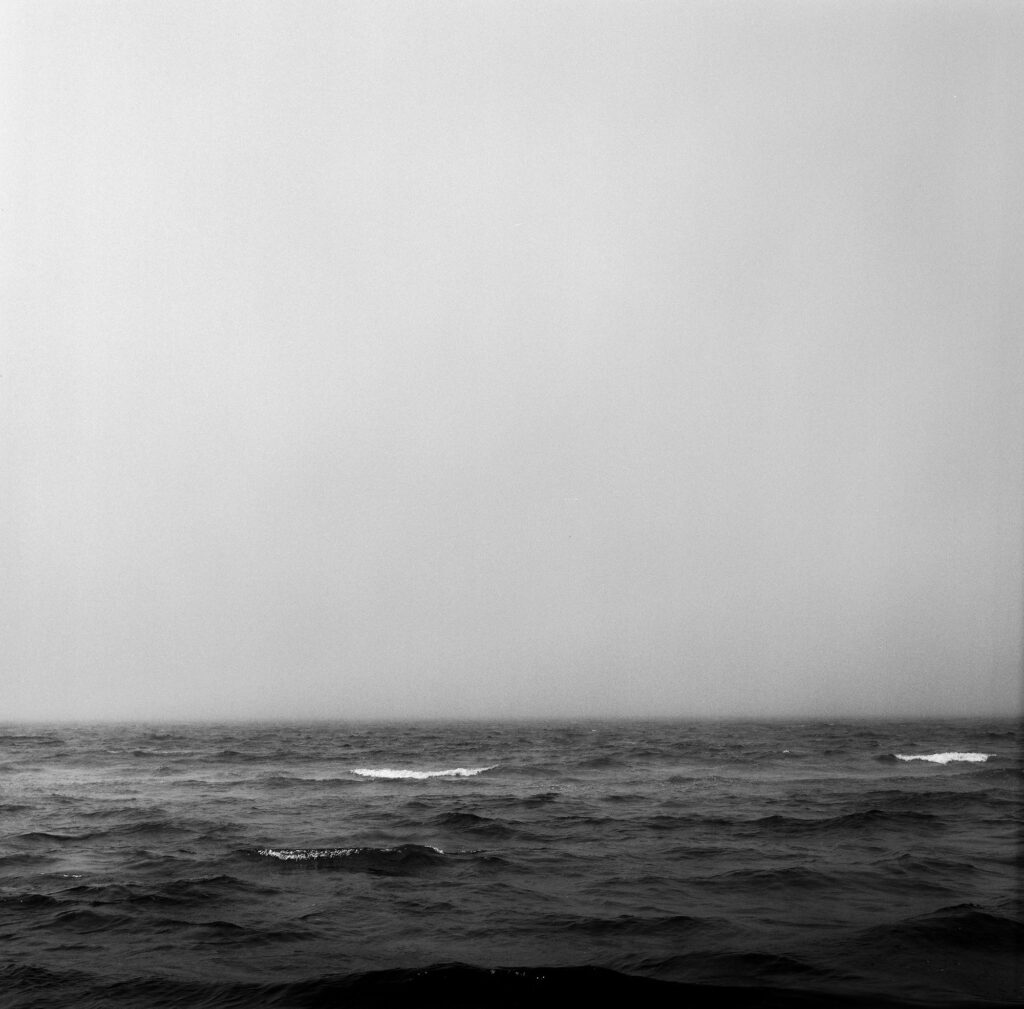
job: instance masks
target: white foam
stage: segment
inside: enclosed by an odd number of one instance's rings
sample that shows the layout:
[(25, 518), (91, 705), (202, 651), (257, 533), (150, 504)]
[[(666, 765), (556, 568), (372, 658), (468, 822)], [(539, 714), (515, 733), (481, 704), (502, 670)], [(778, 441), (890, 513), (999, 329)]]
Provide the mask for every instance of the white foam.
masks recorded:
[(486, 767), (470, 768), (456, 768), (441, 770), (429, 770), (425, 771), (406, 769), (381, 768), (377, 769), (363, 768), (353, 769), (353, 773), (361, 776), (382, 779), (426, 779), (434, 777), (469, 777), (491, 769), (497, 765), (491, 765)]
[(943, 764), (954, 761), (975, 762), (986, 762), (992, 754), (973, 752), (944, 752), (940, 753), (917, 755), (908, 755), (896, 754), (896, 759), (906, 761), (919, 760)]
[(360, 853), (363, 849), (355, 848), (308, 849), (259, 849), (257, 853), (262, 856), (272, 857), (284, 861), (301, 861), (321, 858), (344, 857)]
[[(270, 857), (285, 861), (302, 861), (328, 858), (337, 858), (360, 855), (365, 853), (370, 854), (392, 853), (401, 849), (390, 847), (381, 848), (367, 847), (352, 847), (350, 848), (335, 848), (313, 849), (306, 848), (294, 849), (258, 849), (257, 854), (261, 856)], [(441, 855), (445, 854), (443, 850), (433, 846), (420, 846)]]

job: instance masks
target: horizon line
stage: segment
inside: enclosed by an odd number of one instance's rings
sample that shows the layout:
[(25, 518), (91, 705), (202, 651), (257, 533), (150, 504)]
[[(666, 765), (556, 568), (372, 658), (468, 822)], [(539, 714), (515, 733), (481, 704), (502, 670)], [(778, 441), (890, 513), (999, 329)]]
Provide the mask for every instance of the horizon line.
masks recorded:
[(827, 724), (866, 722), (966, 721), (1024, 721), (1024, 709), (1016, 712), (950, 713), (832, 714), (712, 715), (657, 715), (601, 714), (571, 715), (565, 714), (504, 716), (500, 715), (437, 715), (415, 716), (372, 715), (336, 716), (186, 716), (43, 717), (31, 716), (0, 719), (0, 728), (22, 725), (126, 726), (131, 725), (315, 725), (385, 724), (389, 725), (493, 723), (510, 724), (567, 723), (781, 723), (813, 722)]

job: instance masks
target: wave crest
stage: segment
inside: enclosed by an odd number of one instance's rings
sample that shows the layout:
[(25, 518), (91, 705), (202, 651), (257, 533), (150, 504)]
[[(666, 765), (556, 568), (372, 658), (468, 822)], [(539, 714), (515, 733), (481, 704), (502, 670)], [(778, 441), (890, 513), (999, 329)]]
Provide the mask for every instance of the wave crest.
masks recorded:
[(895, 754), (895, 759), (903, 761), (910, 761), (919, 760), (942, 764), (946, 764), (950, 762), (985, 762), (995, 754), (972, 752), (951, 751), (939, 753), (913, 755)]
[(447, 856), (442, 849), (430, 845), (404, 844), (393, 847), (379, 847), (367, 846), (340, 848), (262, 848), (255, 851), (257, 856), (291, 864), (315, 867), (346, 869), (381, 875), (403, 875), (425, 868), (442, 864)]
[(490, 765), (485, 767), (469, 768), (455, 768), (440, 770), (426, 770), (379, 768), (359, 768), (353, 769), (352, 773), (365, 777), (381, 779), (412, 779), (421, 780), (436, 777), (471, 777), (492, 769), (498, 765)]

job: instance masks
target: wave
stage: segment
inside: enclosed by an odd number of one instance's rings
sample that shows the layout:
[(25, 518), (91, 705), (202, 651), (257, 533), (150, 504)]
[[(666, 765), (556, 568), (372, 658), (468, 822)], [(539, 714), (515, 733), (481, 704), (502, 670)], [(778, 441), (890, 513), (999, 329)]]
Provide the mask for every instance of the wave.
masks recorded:
[(0, 733), (0, 745), (6, 745), (11, 744), (15, 745), (28, 744), (54, 745), (61, 746), (65, 745), (65, 741), (53, 735), (33, 734), (18, 734)]
[(49, 908), (60, 906), (62, 902), (57, 898), (47, 894), (32, 892), (16, 893), (0, 894), (0, 910), (9, 908), (20, 912), (28, 909)]
[(1017, 787), (1024, 776), (1024, 767), (993, 766), (978, 769), (972, 772), (972, 777), (987, 784), (999, 785), (1004, 782)]
[[(441, 963), (433, 965), (303, 978), (295, 981), (263, 983), (142, 976), (105, 980), (80, 970), (59, 972), (33, 965), (0, 966), (0, 982), (11, 1009), (48, 1009), (74, 1002), (135, 1009), (177, 1009), (201, 1004), (209, 1009), (225, 1009), (239, 1005), (393, 1007), (412, 1005), (487, 1006), (504, 1009), (528, 1004), (538, 1009), (572, 1004), (629, 1003), (652, 1007), (686, 1006), (697, 1009), (734, 1005), (744, 1009), (784, 1009), (822, 1007), (889, 1009), (922, 1005), (886, 996), (850, 991), (817, 991), (770, 983), (749, 985), (692, 983), (665, 980), (596, 966), (473, 966), (462, 963)], [(799, 962), (776, 958), (781, 962), (762, 974), (810, 974)], [(986, 1009), (1013, 1004), (985, 1002)]]
[(905, 788), (872, 789), (863, 793), (861, 797), (864, 801), (880, 808), (893, 805), (906, 809), (937, 806), (947, 815), (951, 806), (962, 806), (976, 801), (986, 807), (990, 798), (987, 792), (974, 790), (966, 791), (932, 789), (915, 791), (910, 791)]
[(16, 840), (35, 843), (47, 843), (51, 845), (69, 845), (101, 839), (114, 839), (124, 837), (180, 835), (191, 835), (198, 838), (213, 838), (236, 829), (236, 825), (229, 822), (206, 820), (175, 820), (166, 818), (157, 820), (146, 820), (137, 822), (117, 823), (105, 829), (75, 833), (65, 833), (49, 831), (32, 831), (15, 835)]
[(70, 843), (88, 840), (102, 835), (103, 832), (87, 832), (79, 834), (68, 834), (44, 831), (33, 831), (16, 835), (15, 839), (21, 841), (42, 842)]
[(959, 879), (966, 875), (979, 873), (978, 867), (971, 862), (957, 859), (934, 856), (924, 856), (908, 852), (895, 855), (888, 855), (875, 861), (871, 864), (881, 871), (891, 874), (895, 873), (904, 874), (918, 886), (924, 885), (924, 881), (946, 874), (953, 874)]
[(941, 764), (946, 764), (952, 762), (985, 762), (996, 754), (973, 752), (950, 751), (946, 752), (927, 754), (913, 754), (909, 755), (901, 754), (886, 755), (900, 761), (923, 761)]
[(254, 785), (271, 788), (322, 788), (355, 787), (359, 784), (350, 778), (342, 778), (329, 776), (321, 777), (307, 777), (278, 773), (254, 778), (248, 780)]
[(155, 904), (192, 906), (198, 903), (216, 901), (245, 892), (258, 892), (259, 888), (234, 876), (222, 874), (214, 876), (177, 878), (155, 884), (145, 884), (133, 882), (117, 883), (81, 884), (60, 891), (59, 898), (79, 900), (93, 906), (116, 904)]
[(33, 930), (58, 930), (86, 934), (122, 929), (137, 924), (137, 920), (130, 915), (115, 913), (90, 907), (74, 907), (49, 916), (46, 920), (30, 926)]
[(382, 875), (402, 875), (422, 869), (443, 864), (447, 854), (441, 849), (430, 845), (404, 844), (393, 847), (376, 847), (372, 846), (317, 848), (260, 848), (255, 851), (255, 856), (286, 864), (322, 868), (339, 868)]
[(496, 819), (484, 816), (468, 811), (457, 810), (439, 814), (432, 819), (432, 824), (439, 827), (451, 828), (480, 835), (499, 838), (509, 838), (517, 833), (516, 826)]
[(352, 773), (364, 777), (379, 779), (410, 779), (421, 780), (436, 777), (468, 777), (475, 776), (492, 769), (498, 765), (491, 765), (477, 768), (456, 768), (440, 770), (424, 770), (381, 768), (354, 768)]
[(804, 983), (811, 979), (819, 984), (853, 980), (833, 971), (786, 955), (757, 952), (716, 952), (702, 951), (674, 955), (662, 960), (648, 959), (641, 962), (645, 971), (666, 979), (707, 984), (777, 984), (781, 982), (798, 980)]
[(906, 919), (891, 925), (876, 926), (863, 932), (863, 937), (891, 944), (914, 947), (932, 952), (938, 947), (959, 951), (965, 951), (1018, 953), (1024, 946), (1024, 922), (989, 912), (974, 904), (959, 904), (941, 908), (936, 911)]
[(754, 828), (786, 833), (802, 833), (851, 829), (855, 830), (874, 825), (882, 826), (889, 825), (924, 826), (930, 824), (941, 826), (939, 817), (932, 813), (913, 810), (885, 810), (873, 808), (825, 818), (804, 818), (773, 814), (750, 822)]
[(161, 921), (157, 933), (164, 932), (179, 936), (201, 948), (214, 941), (219, 947), (228, 944), (249, 948), (253, 943), (283, 942), (293, 942), (307, 937), (311, 932), (306, 928), (260, 927), (239, 924), (228, 920), (194, 921), (172, 919), (168, 918)]
[(51, 855), (37, 852), (17, 852), (10, 854), (0, 854), (0, 870), (6, 871), (10, 868), (14, 868), (32, 865), (36, 863), (55, 862), (55, 857)]
[(525, 796), (506, 794), (489, 798), (488, 802), (490, 806), (496, 809), (535, 809), (545, 807), (560, 800), (560, 793), (553, 791), (535, 793)]
[(816, 891), (835, 891), (841, 883), (850, 881), (833, 873), (817, 870), (801, 865), (791, 865), (775, 868), (756, 868), (731, 870), (706, 877), (699, 882), (742, 893), (772, 891), (791, 891), (795, 894)]
[(554, 929), (597, 935), (620, 936), (666, 936), (679, 938), (703, 931), (719, 932), (722, 928), (722, 920), (685, 915), (646, 916), (633, 914), (623, 914), (613, 918), (561, 918), (545, 923)]
[(297, 757), (301, 758), (306, 755), (302, 752), (287, 748), (280, 748), (272, 750), (244, 751), (231, 748), (225, 748), (211, 754), (197, 754), (196, 757), (204, 763), (264, 763), (279, 764)]
[(609, 755), (601, 755), (579, 761), (576, 766), (582, 768), (602, 769), (611, 768), (616, 768), (626, 766), (626, 764), (622, 758)]

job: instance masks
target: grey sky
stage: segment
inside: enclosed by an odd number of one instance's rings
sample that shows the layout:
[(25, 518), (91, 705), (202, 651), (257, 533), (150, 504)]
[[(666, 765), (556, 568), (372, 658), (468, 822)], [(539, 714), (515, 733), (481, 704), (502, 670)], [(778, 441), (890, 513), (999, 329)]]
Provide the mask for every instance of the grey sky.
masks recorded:
[(0, 717), (889, 714), (1020, 710), (1022, 555), (1022, 204), (1024, 8), (1012, 3), (250, 2), (27, 2), (0, 6), (0, 488)]

